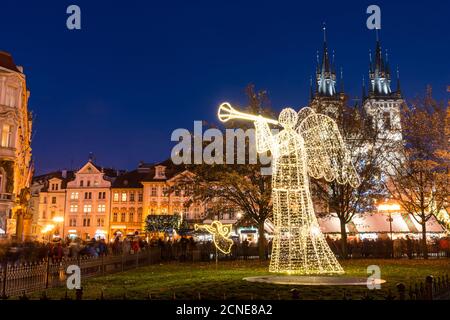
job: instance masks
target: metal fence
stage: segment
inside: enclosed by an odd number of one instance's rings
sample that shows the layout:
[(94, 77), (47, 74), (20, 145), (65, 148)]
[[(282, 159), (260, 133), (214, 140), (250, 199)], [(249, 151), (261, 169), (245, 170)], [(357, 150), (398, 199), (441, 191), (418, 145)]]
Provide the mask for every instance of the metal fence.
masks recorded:
[(54, 261), (50, 258), (45, 261), (15, 265), (3, 263), (0, 267), (0, 290), (2, 298), (7, 298), (11, 296), (17, 296), (25, 293), (29, 293), (54, 287), (66, 285), (67, 276), (66, 271), (70, 265), (77, 265), (80, 269), (82, 278), (103, 275), (128, 270), (142, 266), (159, 263), (161, 259), (161, 249), (152, 247), (133, 254), (110, 255), (97, 257), (82, 257), (70, 259), (63, 259), (60, 261)]

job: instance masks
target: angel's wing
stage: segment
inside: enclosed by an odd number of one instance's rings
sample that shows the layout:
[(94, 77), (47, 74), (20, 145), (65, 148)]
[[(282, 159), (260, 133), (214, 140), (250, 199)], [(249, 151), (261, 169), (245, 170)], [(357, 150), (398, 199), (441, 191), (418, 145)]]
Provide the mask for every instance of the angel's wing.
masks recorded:
[(353, 187), (359, 186), (360, 182), (359, 177), (352, 163), (350, 154), (343, 140), (335, 121), (326, 115), (314, 113), (308, 110), (309, 115), (301, 121), (296, 130), (303, 137), (306, 153), (308, 172), (311, 176), (318, 179), (324, 178), (328, 181), (336, 180), (340, 184), (348, 183)]

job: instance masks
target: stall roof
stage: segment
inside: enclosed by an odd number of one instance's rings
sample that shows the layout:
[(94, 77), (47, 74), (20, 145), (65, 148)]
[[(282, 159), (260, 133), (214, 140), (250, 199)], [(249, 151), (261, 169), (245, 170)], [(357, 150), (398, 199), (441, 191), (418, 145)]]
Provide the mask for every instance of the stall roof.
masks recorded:
[[(346, 228), (347, 232), (351, 229), (359, 233), (377, 233), (381, 232), (383, 233), (390, 232), (390, 227), (388, 217), (386, 214), (374, 214), (358, 215), (354, 216), (351, 223)], [(403, 215), (399, 213), (392, 213), (392, 231), (396, 233), (414, 233), (421, 232), (421, 227), (411, 215)], [(318, 218), (322, 232), (327, 233), (340, 233), (340, 223), (338, 217), (332, 217)], [(439, 233), (444, 231), (443, 227), (438, 223), (433, 216), (426, 224), (427, 232), (435, 232)]]

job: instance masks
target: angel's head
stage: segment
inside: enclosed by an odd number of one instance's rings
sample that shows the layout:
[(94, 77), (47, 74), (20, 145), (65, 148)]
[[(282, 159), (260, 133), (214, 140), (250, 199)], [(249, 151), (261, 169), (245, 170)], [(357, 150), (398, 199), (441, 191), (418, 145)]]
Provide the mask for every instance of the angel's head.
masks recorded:
[(286, 108), (281, 111), (278, 121), (284, 128), (289, 129), (293, 128), (297, 123), (298, 119), (298, 115), (296, 111), (294, 109), (290, 108)]

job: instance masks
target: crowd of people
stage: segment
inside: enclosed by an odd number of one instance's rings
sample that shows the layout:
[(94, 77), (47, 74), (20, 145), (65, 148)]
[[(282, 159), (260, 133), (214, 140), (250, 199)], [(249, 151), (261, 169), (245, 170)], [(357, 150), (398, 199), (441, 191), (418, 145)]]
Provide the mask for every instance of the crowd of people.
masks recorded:
[(106, 256), (110, 254), (117, 254), (128, 251), (136, 251), (141, 249), (144, 245), (145, 240), (126, 238), (124, 240), (107, 243), (105, 239), (92, 239), (88, 241), (83, 241), (79, 239), (72, 240), (68, 239), (49, 242), (47, 243), (37, 242), (24, 242), (18, 243), (14, 242), (10, 242), (0, 245), (0, 261), (6, 261), (10, 263), (33, 262), (41, 261), (49, 258), (53, 262), (57, 262), (63, 259), (67, 259), (85, 257), (95, 257)]
[[(181, 262), (188, 261), (207, 261), (215, 258), (217, 252), (212, 241), (195, 241), (193, 237), (184, 236), (174, 239), (154, 237), (148, 239), (136, 236), (134, 237), (117, 237), (110, 242), (103, 239), (93, 239), (89, 241), (73, 240), (67, 239), (47, 243), (37, 242), (29, 242), (17, 243), (11, 242), (0, 244), (0, 261), (9, 263), (36, 262), (49, 258), (53, 262), (57, 262), (63, 259), (70, 259), (82, 257), (97, 257), (132, 253), (136, 253), (151, 247), (159, 247), (161, 254), (161, 260), (166, 261), (176, 260)], [(393, 240), (379, 238), (375, 240), (365, 239), (349, 239), (347, 249), (349, 258), (414, 258), (422, 256), (422, 241), (406, 237)], [(221, 255), (221, 258), (236, 259), (247, 259), (251, 257), (256, 258), (258, 254), (257, 242), (249, 242), (246, 238), (242, 241), (235, 239), (235, 243), (232, 247), (229, 255)], [(450, 238), (441, 238), (429, 242), (428, 251), (431, 256), (436, 255), (450, 257)], [(341, 240), (333, 240), (327, 236), (327, 241), (334, 253), (338, 256), (342, 256)], [(265, 244), (265, 257), (269, 258), (273, 241), (269, 240)]]
[[(347, 251), (348, 257), (353, 258), (407, 258), (411, 259), (419, 257), (423, 257), (423, 248), (421, 239), (413, 239), (408, 236), (403, 237), (392, 240), (390, 238), (364, 239), (351, 239), (347, 241)], [(450, 257), (450, 238), (437, 238), (427, 242), (427, 249), (430, 256), (441, 256)], [(341, 240), (333, 240), (328, 237), (327, 241), (335, 254), (343, 257), (342, 250)]]

